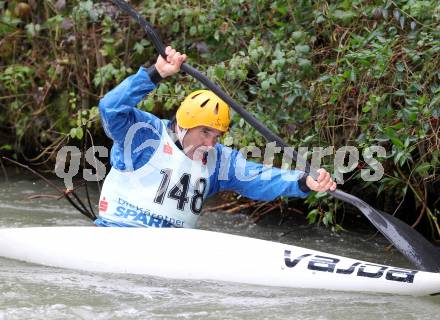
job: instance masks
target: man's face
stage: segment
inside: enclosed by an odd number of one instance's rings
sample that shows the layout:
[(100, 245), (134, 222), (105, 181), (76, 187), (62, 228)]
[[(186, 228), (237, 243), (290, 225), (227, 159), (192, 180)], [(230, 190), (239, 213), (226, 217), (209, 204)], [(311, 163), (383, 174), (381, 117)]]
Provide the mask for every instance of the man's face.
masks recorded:
[(199, 126), (194, 128), (189, 129), (183, 140), (183, 148), (186, 155), (190, 158), (194, 160), (201, 160), (205, 152), (214, 147), (220, 137), (224, 133), (216, 129), (204, 126)]

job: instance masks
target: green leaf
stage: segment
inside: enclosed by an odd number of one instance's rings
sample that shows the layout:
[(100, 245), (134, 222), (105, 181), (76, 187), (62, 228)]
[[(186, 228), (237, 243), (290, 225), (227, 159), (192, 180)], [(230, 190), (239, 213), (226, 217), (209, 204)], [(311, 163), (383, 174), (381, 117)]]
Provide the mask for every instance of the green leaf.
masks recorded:
[(423, 163), (416, 167), (415, 172), (425, 177), (429, 174), (429, 170), (434, 167), (432, 165), (432, 164), (427, 162), (423, 162)]
[(99, 108), (96, 106), (94, 106), (90, 109), (89, 114), (89, 119), (92, 119), (98, 116), (99, 114)]
[(314, 134), (307, 136), (303, 139), (302, 140), (303, 144), (308, 144), (306, 143), (312, 142), (316, 135), (317, 134)]
[(411, 158), (409, 154), (405, 153), (404, 154), (400, 159), (399, 162), (399, 166), (402, 167), (405, 163), (407, 160)]
[(139, 103), (139, 107), (148, 112), (152, 112), (154, 108), (154, 100), (152, 96), (148, 96), (146, 99), (142, 100), (140, 104)]
[(0, 150), (10, 151), (13, 150), (12, 146), (9, 144), (4, 144), (6, 145), (2, 145), (0, 148)]
[(404, 149), (404, 144), (397, 136), (396, 132), (390, 127), (389, 127), (385, 129), (385, 132), (388, 137), (392, 142), (394, 145), (402, 149)]
[(345, 23), (350, 22), (356, 15), (356, 13), (352, 11), (348, 11), (336, 10), (332, 13), (332, 17), (336, 19), (336, 20), (340, 20)]
[(370, 103), (369, 105), (368, 103), (362, 108), (362, 112), (366, 113), (370, 111), (372, 107)]
[(402, 62), (398, 62), (397, 64), (396, 62), (396, 68), (399, 72), (403, 72), (404, 70), (404, 66)]
[(140, 55), (143, 53), (144, 49), (144, 47), (141, 43), (137, 42), (136, 42), (133, 48), (136, 53)]
[(162, 82), (159, 86), (159, 88), (157, 90), (158, 95), (164, 95), (168, 93), (169, 92), (169, 88), (167, 84), (163, 83)]
[(439, 156), (439, 152), (438, 150), (434, 150), (431, 154), (432, 160), (431, 159), (431, 164), (435, 167), (439, 165), (440, 165)]
[(271, 8), (273, 8), (277, 10), (277, 11), (283, 15), (285, 15), (288, 11), (288, 9), (287, 5), (281, 5), (277, 2), (274, 2), (271, 6)]
[(27, 35), (31, 37), (35, 37), (41, 30), (41, 26), (39, 24), (35, 24), (32, 23), (28, 24), (27, 23), (26, 27)]
[(171, 27), (171, 31), (174, 33), (178, 33), (179, 31), (180, 25), (179, 21), (174, 21), (174, 22)]
[(306, 218), (308, 220), (309, 224), (317, 223), (316, 222), (319, 215), (319, 213), (318, 209), (314, 209), (312, 210), (308, 213), (308, 214)]
[(83, 137), (83, 133), (84, 135), (82, 128), (80, 127), (76, 127), (78, 128), (71, 128), (70, 133), (69, 132), (70, 136), (74, 139), (78, 139), (81, 140)]
[(306, 54), (310, 52), (310, 47), (307, 45), (296, 45), (295, 47), (295, 51), (296, 51), (302, 54)]
[(225, 73), (225, 67), (222, 65), (217, 65), (214, 70), (215, 76), (219, 79), (224, 79)]
[(332, 212), (326, 212), (322, 220), (323, 224), (328, 227), (329, 225), (333, 224), (333, 216)]
[(412, 121), (413, 122), (417, 121), (417, 113), (410, 113), (408, 116), (408, 120)]
[(77, 128), (76, 136), (80, 141), (83, 138), (84, 134), (83, 128), (82, 127), (78, 127), (80, 128)]
[(261, 88), (266, 91), (267, 90), (270, 88), (271, 83), (269, 79), (265, 80), (261, 83)]
[(356, 82), (357, 80), (357, 74), (355, 69), (353, 68), (352, 67), (350, 74), (350, 79), (352, 82)]
[(403, 128), (404, 127), (404, 123), (403, 122), (399, 122), (395, 124), (391, 126), (389, 126), (395, 130), (399, 130)]
[(440, 94), (437, 94), (431, 101), (429, 107), (432, 107), (436, 105), (440, 105)]
[(299, 58), (298, 61), (298, 65), (303, 69), (310, 69), (312, 64), (311, 65), (311, 61), (307, 59)]
[(315, 196), (317, 199), (323, 198), (328, 196), (327, 192), (317, 192)]
[(76, 132), (77, 128), (71, 128), (69, 134), (73, 139), (76, 138)]
[(301, 31), (296, 31), (291, 34), (291, 38), (295, 41), (299, 41), (304, 39), (305, 35), (305, 33)]

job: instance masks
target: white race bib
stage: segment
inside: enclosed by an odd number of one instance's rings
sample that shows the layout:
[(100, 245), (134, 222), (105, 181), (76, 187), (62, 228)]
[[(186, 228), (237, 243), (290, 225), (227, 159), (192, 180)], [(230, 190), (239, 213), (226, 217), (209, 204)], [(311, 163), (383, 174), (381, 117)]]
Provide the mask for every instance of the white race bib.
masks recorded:
[(158, 147), (148, 162), (142, 167), (134, 171), (122, 171), (112, 168), (106, 178), (103, 187), (100, 198), (99, 213), (101, 219), (121, 225), (149, 227), (179, 227), (194, 228), (201, 213), (202, 206), (209, 189), (209, 178), (211, 170), (215, 167), (215, 156), (210, 152), (206, 166), (200, 161), (190, 160), (174, 143), (163, 124), (161, 139)]

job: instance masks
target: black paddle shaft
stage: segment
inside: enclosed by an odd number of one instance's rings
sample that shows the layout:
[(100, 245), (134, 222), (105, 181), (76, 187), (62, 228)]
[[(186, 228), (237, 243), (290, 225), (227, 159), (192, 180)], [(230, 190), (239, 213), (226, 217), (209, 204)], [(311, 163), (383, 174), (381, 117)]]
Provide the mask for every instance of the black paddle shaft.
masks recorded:
[[(415, 230), (395, 217), (384, 212), (375, 209), (362, 200), (352, 195), (338, 190), (328, 192), (334, 197), (350, 204), (358, 208), (383, 235), (418, 269), (425, 271), (436, 272), (440, 272), (440, 251)], [(228, 95), (204, 75), (194, 68), (185, 63), (181, 65), (181, 70), (194, 77), (217, 95), (236, 111), (243, 118), (269, 141), (274, 142), (280, 147), (289, 147), (286, 143), (246, 110), (238, 104)], [(157, 51), (160, 55), (166, 58), (165, 47), (159, 35), (151, 25), (127, 3), (122, 0), (109, 0), (123, 11), (136, 20), (142, 27), (149, 37)], [(317, 176), (316, 169), (311, 167), (307, 161), (304, 171), (313, 177)], [(299, 155), (293, 150), (293, 157), (296, 162)]]

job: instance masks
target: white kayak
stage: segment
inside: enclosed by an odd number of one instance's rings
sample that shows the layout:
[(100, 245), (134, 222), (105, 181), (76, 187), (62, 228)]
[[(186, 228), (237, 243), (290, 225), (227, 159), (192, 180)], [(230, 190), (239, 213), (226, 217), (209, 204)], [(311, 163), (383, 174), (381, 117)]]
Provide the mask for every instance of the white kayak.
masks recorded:
[(260, 285), (362, 292), (369, 292), (408, 295), (431, 295), (440, 293), (440, 274), (399, 268), (366, 262), (290, 245), (221, 233), (191, 229), (64, 227), (41, 227), (37, 228), (16, 228), (0, 229), (0, 256), (48, 266), (98, 272), (124, 273), (157, 276), (166, 278), (212, 280), (225, 281)]

